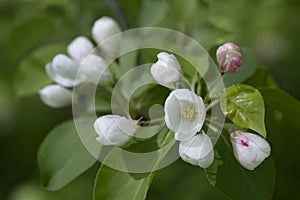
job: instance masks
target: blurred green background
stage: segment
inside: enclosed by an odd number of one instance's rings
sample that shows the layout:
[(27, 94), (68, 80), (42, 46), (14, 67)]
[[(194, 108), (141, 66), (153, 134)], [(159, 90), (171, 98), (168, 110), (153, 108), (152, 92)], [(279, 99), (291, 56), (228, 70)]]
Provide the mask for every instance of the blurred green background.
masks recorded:
[[(48, 131), (58, 123), (72, 117), (71, 107), (57, 110), (46, 107), (41, 102), (37, 94), (19, 97), (18, 84), (23, 77), (18, 73), (18, 69), (31, 53), (37, 53), (39, 48), (51, 44), (61, 44), (65, 48), (68, 43), (77, 36), (82, 34), (91, 38), (90, 30), (94, 21), (98, 18), (105, 15), (114, 17), (121, 25), (123, 29), (147, 26), (160, 26), (174, 29), (184, 32), (198, 41), (208, 50), (213, 46), (229, 40), (252, 49), (256, 52), (262, 65), (268, 69), (280, 87), (299, 99), (300, 95), (300, 70), (299, 66), (300, 26), (300, 0), (205, 0), (105, 0), (101, 1), (83, 0), (0, 0), (0, 7), (0, 153), (1, 157), (0, 172), (0, 199), (18, 200), (79, 199), (91, 199), (92, 187), (97, 165), (59, 192), (49, 192), (40, 187), (36, 156), (38, 148)], [(271, 144), (276, 166), (276, 181), (273, 199), (287, 199), (297, 195), (298, 183), (300, 179), (299, 131), (283, 118), (281, 114), (267, 107), (267, 121), (268, 139)], [(198, 168), (185, 164), (179, 160), (170, 166), (158, 172), (155, 177), (147, 199), (227, 199), (222, 194), (214, 188), (205, 180), (203, 172)], [(45, 63), (42, 58), (30, 61), (43, 71)], [(32, 75), (32, 83), (36, 82), (34, 77), (40, 76), (40, 71), (29, 71)]]

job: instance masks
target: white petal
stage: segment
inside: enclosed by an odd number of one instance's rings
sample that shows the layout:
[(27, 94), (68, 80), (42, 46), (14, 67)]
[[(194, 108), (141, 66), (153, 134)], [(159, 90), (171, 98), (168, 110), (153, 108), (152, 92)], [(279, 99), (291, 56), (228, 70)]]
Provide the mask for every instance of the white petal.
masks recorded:
[(46, 66), (46, 71), (49, 76), (53, 80), (57, 83), (65, 87), (72, 87), (76, 85), (75, 82), (77, 72), (79, 68), (79, 64), (68, 57), (62, 54), (59, 54), (54, 57), (52, 63), (48, 63)]
[(93, 45), (91, 41), (87, 38), (83, 36), (80, 36), (76, 38), (68, 45), (67, 50), (68, 53), (71, 57), (72, 58), (79, 61), (80, 60), (88, 55), (93, 49)]
[(213, 163), (214, 157), (214, 152), (212, 149), (207, 156), (203, 157), (205, 158), (199, 159), (198, 164), (201, 168), (207, 168)]
[(39, 94), (42, 101), (47, 105), (54, 108), (58, 108), (66, 106), (71, 104), (72, 102), (72, 92), (69, 90), (60, 86), (61, 85), (49, 85), (43, 88), (44, 89), (39, 90)]
[[(167, 127), (171, 130), (176, 133), (175, 135), (175, 139), (181, 141), (187, 140), (201, 130), (204, 122), (206, 113), (205, 106), (201, 98), (192, 92), (186, 89), (177, 89), (170, 93), (170, 94), (166, 100), (164, 108), (165, 114), (165, 119)], [(185, 118), (184, 115), (185, 110), (191, 108), (195, 113), (193, 118)]]
[(104, 145), (121, 145), (125, 143), (133, 136), (137, 129), (137, 126), (133, 121), (120, 116), (114, 115), (107, 115), (100, 117), (95, 121), (94, 126), (94, 127), (96, 131), (99, 136), (97, 139), (97, 141)]
[(267, 141), (261, 137), (257, 135), (250, 133), (246, 133), (238, 131), (235, 131), (237, 132), (231, 134), (231, 141), (233, 146), (234, 154), (236, 158), (240, 163), (242, 166), (249, 170), (252, 170), (261, 164), (265, 158), (267, 158), (270, 154), (271, 149)]
[(84, 81), (87, 82), (91, 82), (97, 84), (98, 82), (99, 77), (100, 79), (100, 83), (105, 84), (107, 84), (111, 82), (112, 81), (112, 77), (109, 71), (108, 71), (106, 62), (101, 57), (94, 55), (90, 54), (81, 62), (81, 66), (82, 68), (79, 72), (83, 74), (80, 76), (84, 77)]
[(98, 44), (99, 45), (100, 43), (100, 47), (107, 55), (111, 55), (115, 56), (118, 53), (119, 49), (120, 38), (118, 37), (110, 38), (109, 40), (105, 41), (105, 40), (114, 35), (121, 32), (120, 28), (116, 22), (116, 21), (111, 18), (107, 17), (102, 17), (95, 22), (92, 28), (92, 35), (94, 39)]
[(269, 144), (265, 139), (260, 136), (256, 134), (248, 133), (247, 136), (248, 139), (254, 143), (263, 151), (267, 154), (269, 155), (271, 151), (271, 148)]
[(197, 165), (203, 168), (207, 168), (208, 167), (212, 164), (214, 156), (212, 143), (209, 137), (208, 137), (205, 133), (194, 136), (186, 141), (180, 142), (179, 149), (179, 153), (181, 157), (184, 161), (188, 162), (194, 165)]
[(156, 82), (159, 84), (172, 89), (175, 89), (175, 83), (179, 81), (181, 81), (180, 80), (182, 76), (182, 72), (181, 67), (175, 56), (171, 54), (169, 54), (165, 52), (162, 52), (157, 55), (158, 61), (152, 65), (151, 70), (151, 74)]

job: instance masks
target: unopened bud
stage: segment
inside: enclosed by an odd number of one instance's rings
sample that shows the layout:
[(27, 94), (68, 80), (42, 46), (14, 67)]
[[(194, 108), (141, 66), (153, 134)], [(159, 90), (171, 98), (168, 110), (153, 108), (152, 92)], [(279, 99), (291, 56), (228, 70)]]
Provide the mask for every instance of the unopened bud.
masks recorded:
[(137, 125), (133, 122), (135, 121), (116, 115), (106, 115), (100, 117), (95, 121), (94, 126), (95, 129), (98, 135), (97, 139), (96, 140), (103, 145), (115, 145), (119, 146), (124, 144), (133, 136), (137, 129)]
[(222, 71), (227, 72), (234, 72), (238, 71), (242, 63), (243, 63), (242, 58), (242, 52), (241, 48), (233, 43), (229, 42), (228, 42), (218, 48), (216, 53), (217, 57), (217, 60)]
[(156, 82), (159, 84), (169, 88), (175, 89), (175, 83), (179, 81), (181, 79), (182, 75), (182, 70), (180, 65), (176, 58), (173, 54), (169, 54), (165, 52), (162, 52), (157, 55), (158, 61), (152, 65), (151, 69), (151, 73)]
[(72, 92), (69, 90), (59, 85), (53, 84), (54, 85), (49, 85), (40, 90), (39, 93), (41, 99), (44, 103), (50, 107), (57, 108), (63, 107), (71, 104), (72, 102)]
[(233, 146), (234, 154), (235, 157), (239, 162), (242, 166), (249, 170), (252, 170), (262, 163), (264, 159), (268, 157), (270, 155), (271, 149), (270, 145), (269, 144), (265, 139), (258, 135), (252, 133), (236, 131), (236, 132), (231, 133), (231, 142)]
[(92, 50), (93, 49), (93, 45), (89, 39), (83, 36), (80, 36), (76, 38), (68, 45), (67, 50), (67, 51), (71, 58), (78, 61), (82, 59), (88, 55)]

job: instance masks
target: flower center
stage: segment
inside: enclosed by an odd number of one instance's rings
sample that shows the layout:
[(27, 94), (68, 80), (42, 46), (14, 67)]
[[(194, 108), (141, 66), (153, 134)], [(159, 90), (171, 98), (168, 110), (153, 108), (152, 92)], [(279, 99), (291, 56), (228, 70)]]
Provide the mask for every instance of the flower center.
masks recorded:
[(190, 106), (184, 109), (182, 114), (183, 118), (188, 119), (193, 119), (195, 118), (196, 112), (195, 108), (194, 108)]

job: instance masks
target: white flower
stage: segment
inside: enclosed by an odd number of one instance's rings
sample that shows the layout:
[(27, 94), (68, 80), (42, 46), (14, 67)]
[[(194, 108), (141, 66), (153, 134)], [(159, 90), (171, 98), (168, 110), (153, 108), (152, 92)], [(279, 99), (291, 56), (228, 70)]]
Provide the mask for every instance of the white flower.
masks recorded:
[(105, 60), (98, 56), (90, 54), (86, 58), (82, 60), (81, 64), (82, 70), (79, 72), (83, 74), (81, 75), (84, 82), (91, 82), (97, 84), (98, 82), (99, 77), (100, 79), (100, 83), (103, 84), (107, 84), (111, 82), (112, 81), (112, 77), (110, 73), (107, 68), (107, 64), (106, 64)]
[(191, 164), (201, 166), (199, 167), (205, 168), (209, 167), (212, 163), (214, 159), (214, 156), (213, 145), (209, 137), (204, 133), (193, 136), (193, 137), (189, 139), (190, 140), (180, 142), (179, 147), (179, 153), (182, 159), (187, 162)]
[(271, 149), (271, 148), (267, 141), (263, 138), (258, 135), (250, 133), (237, 131), (232, 133), (231, 134), (231, 140), (233, 147), (235, 158), (239, 161), (242, 166), (249, 170), (252, 170), (262, 163), (262, 161), (270, 155)]
[(187, 89), (176, 89), (170, 93), (165, 102), (164, 110), (165, 112), (165, 119), (167, 127), (175, 133), (175, 139), (181, 141), (187, 140), (192, 137), (198, 132), (200, 131), (203, 125), (205, 119), (206, 111), (204, 103), (203, 104), (202, 98)]
[(39, 89), (39, 94), (42, 101), (47, 105), (54, 108), (58, 108), (66, 106), (71, 104), (72, 102), (72, 92), (69, 90), (59, 85), (56, 85), (52, 84), (54, 85), (49, 85), (40, 90)]
[(79, 63), (78, 63), (67, 56), (62, 54), (57, 54), (54, 58), (50, 64), (49, 62), (46, 66), (46, 71), (49, 77), (57, 83), (65, 87), (72, 87), (76, 85), (75, 82), (76, 75), (78, 70), (80, 66)]
[(76, 38), (68, 45), (67, 50), (67, 51), (71, 58), (78, 61), (87, 56), (93, 49), (93, 45), (91, 41), (87, 38), (83, 36), (80, 36)]
[(155, 81), (161, 85), (165, 86), (169, 88), (175, 89), (175, 83), (179, 81), (180, 80), (182, 76), (182, 72), (181, 67), (175, 56), (173, 54), (169, 54), (165, 52), (162, 52), (157, 55), (158, 61), (152, 65), (151, 69), (151, 73)]
[[(110, 38), (110, 37), (116, 34), (121, 32), (121, 30), (116, 21), (109, 17), (102, 17), (96, 21), (95, 22), (92, 28), (92, 35), (94, 39), (100, 46), (101, 50), (103, 50), (105, 54), (115, 56), (118, 54), (119, 50), (119, 42), (120, 42), (118, 38)], [(109, 37), (110, 39), (106, 41), (104, 40), (108, 39)]]
[(95, 129), (98, 135), (99, 135), (96, 140), (103, 145), (120, 145), (124, 144), (133, 136), (137, 129), (137, 125), (133, 121), (117, 115), (106, 115), (100, 117), (95, 121), (94, 126)]

